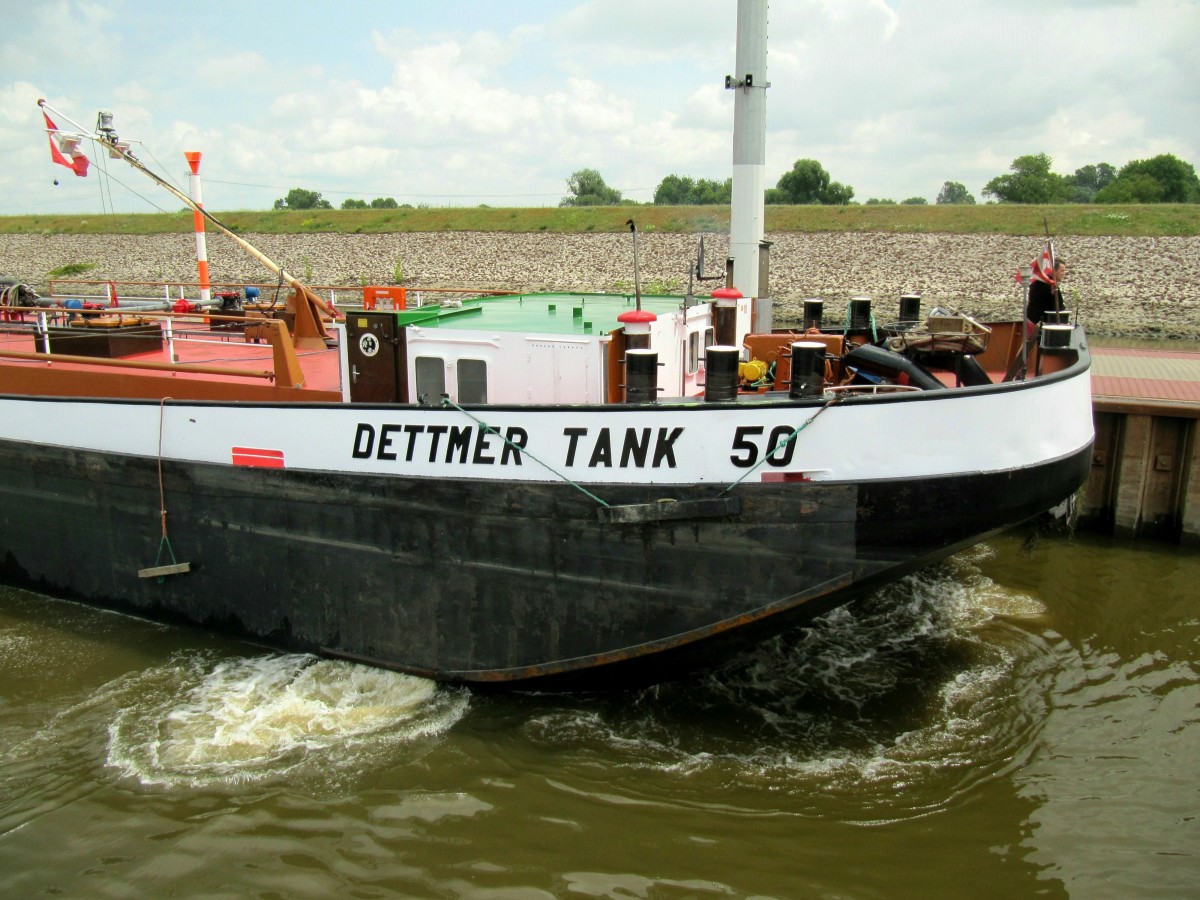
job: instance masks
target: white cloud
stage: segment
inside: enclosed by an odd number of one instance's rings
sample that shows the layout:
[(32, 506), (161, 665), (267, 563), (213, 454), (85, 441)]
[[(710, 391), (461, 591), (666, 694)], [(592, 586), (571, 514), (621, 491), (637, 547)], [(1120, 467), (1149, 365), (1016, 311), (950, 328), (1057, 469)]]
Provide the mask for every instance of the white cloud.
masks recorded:
[[(99, 189), (84, 178), (55, 186), (34, 102), (41, 94), (87, 125), (100, 107), (114, 110), (122, 136), (140, 138), (167, 169), (182, 171), (182, 150), (204, 151), (205, 198), (211, 208), (265, 207), (292, 186), (306, 186), (340, 202), (342, 191), (419, 202), (554, 204), (575, 168), (597, 167), (611, 185), (648, 197), (667, 173), (722, 179), (730, 174), (732, 102), (721, 81), (734, 67), (735, 0), (614, 0), (530, 5), (527, 22), (521, 9), (471, 3), (395, 8), (391, 17), (355, 3), (300, 6), (269, 0), (250, 5), (214, 0), (207, 16), (145, 0), (58, 0), (6, 13), (7, 51), (0, 63), (0, 135), (7, 163), (0, 175), (0, 213), (97, 209)], [(1067, 172), (1091, 162), (1122, 163), (1164, 151), (1200, 163), (1200, 62), (1191, 46), (1200, 30), (1200, 4), (1155, 0), (1090, 4), (1062, 0), (777, 0), (769, 9), (767, 183), (772, 184), (798, 157), (818, 158), (836, 180), (855, 186), (856, 198), (934, 196), (944, 180), (962, 181), (975, 194), (1018, 155), (1045, 151)], [(117, 190), (119, 208), (145, 209), (145, 202)]]

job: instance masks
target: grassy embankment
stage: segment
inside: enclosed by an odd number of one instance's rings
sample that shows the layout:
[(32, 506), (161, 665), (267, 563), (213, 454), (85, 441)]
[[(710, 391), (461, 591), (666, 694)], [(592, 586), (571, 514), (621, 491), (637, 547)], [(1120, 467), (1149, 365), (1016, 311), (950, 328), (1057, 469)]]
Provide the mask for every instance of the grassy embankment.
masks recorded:
[[(766, 232), (853, 232), (1041, 235), (1046, 221), (1053, 235), (1158, 236), (1200, 236), (1200, 205), (1161, 204), (1117, 206), (1060, 205), (1049, 206), (991, 204), (983, 205), (769, 206), (766, 210)], [(729, 229), (728, 207), (670, 207), (651, 205), (579, 208), (509, 208), (467, 207), (376, 210), (234, 211), (213, 214), (235, 232), (276, 234), (309, 233), (354, 234), (459, 231), (580, 234), (624, 231), (631, 216), (640, 230), (674, 233), (723, 232)], [(102, 215), (37, 215), (0, 217), (0, 233), (83, 234), (144, 234), (192, 232), (191, 211), (173, 213)]]

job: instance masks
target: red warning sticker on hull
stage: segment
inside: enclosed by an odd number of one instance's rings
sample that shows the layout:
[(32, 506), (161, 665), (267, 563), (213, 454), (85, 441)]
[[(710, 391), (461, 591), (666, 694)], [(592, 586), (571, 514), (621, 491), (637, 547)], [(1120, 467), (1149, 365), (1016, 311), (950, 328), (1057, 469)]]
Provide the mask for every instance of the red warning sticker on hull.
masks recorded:
[(283, 450), (241, 447), (232, 447), (232, 461), (234, 465), (256, 467), (285, 468)]
[(812, 478), (808, 476), (805, 472), (762, 472), (760, 478), (761, 483), (782, 483), (805, 482), (811, 482)]

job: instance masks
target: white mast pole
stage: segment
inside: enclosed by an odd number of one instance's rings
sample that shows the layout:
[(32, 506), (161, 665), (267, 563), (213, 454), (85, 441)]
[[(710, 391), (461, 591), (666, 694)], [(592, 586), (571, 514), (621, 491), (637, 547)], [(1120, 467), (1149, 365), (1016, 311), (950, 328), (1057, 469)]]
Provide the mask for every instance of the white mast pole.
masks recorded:
[(764, 236), (764, 188), (767, 74), (767, 0), (738, 0), (736, 64), (735, 74), (727, 78), (726, 87), (735, 91), (730, 252), (733, 263), (734, 285), (747, 297), (759, 297), (759, 246)]

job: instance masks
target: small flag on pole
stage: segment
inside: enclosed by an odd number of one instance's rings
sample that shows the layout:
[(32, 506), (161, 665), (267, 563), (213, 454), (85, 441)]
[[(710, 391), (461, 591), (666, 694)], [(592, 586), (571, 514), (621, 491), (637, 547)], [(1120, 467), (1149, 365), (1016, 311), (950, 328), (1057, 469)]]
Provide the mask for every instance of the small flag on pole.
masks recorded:
[(1051, 285), (1055, 284), (1054, 272), (1056, 259), (1054, 247), (1052, 241), (1048, 241), (1040, 257), (1034, 260), (1032, 264), (1032, 279), (1036, 281), (1042, 281)]
[(46, 128), (49, 136), (51, 156), (53, 162), (73, 170), (78, 177), (86, 177), (90, 160), (79, 149), (80, 138), (61, 134), (55, 124), (43, 109)]

